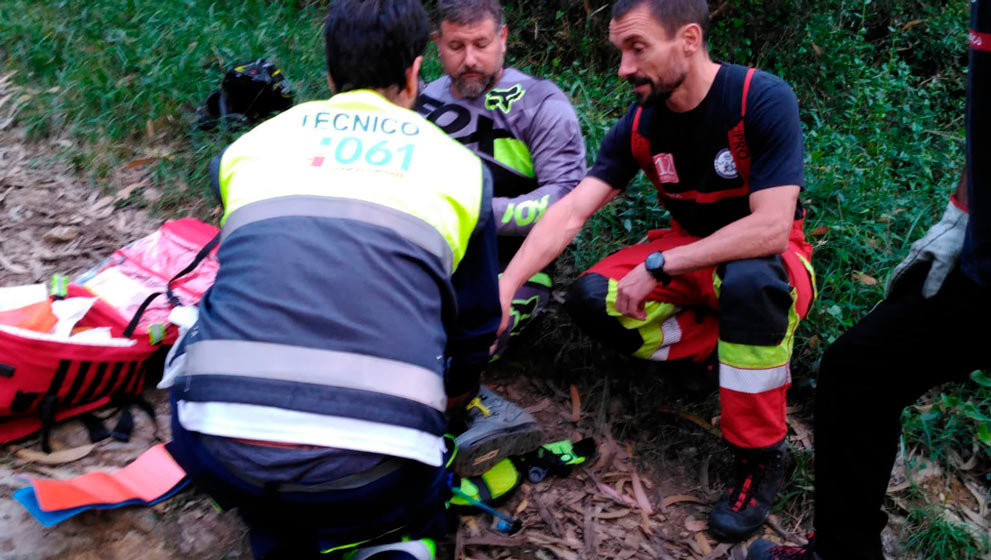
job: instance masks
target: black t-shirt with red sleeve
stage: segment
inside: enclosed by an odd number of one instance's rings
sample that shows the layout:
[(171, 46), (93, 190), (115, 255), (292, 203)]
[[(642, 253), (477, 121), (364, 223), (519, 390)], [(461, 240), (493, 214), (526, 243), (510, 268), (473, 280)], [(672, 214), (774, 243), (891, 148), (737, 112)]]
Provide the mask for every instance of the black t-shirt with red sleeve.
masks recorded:
[[(688, 112), (676, 113), (660, 102), (643, 108), (638, 117), (638, 105), (634, 104), (609, 132), (602, 142), (596, 161), (589, 174), (617, 189), (624, 189), (641, 168), (633, 152), (631, 138), (635, 121), (640, 135), (649, 140), (650, 158), (662, 187), (659, 198), (669, 210), (673, 219), (691, 234), (702, 237), (750, 214), (749, 193), (778, 186), (796, 185), (804, 188), (804, 152), (797, 100), (790, 86), (778, 77), (757, 70), (753, 75), (748, 88), (743, 126), (749, 160), (749, 184), (738, 170), (730, 142), (730, 131), (740, 123), (743, 110), (744, 86), (748, 69), (742, 66), (722, 64), (708, 93), (698, 106)], [(800, 206), (796, 211), (796, 220), (804, 214)]]

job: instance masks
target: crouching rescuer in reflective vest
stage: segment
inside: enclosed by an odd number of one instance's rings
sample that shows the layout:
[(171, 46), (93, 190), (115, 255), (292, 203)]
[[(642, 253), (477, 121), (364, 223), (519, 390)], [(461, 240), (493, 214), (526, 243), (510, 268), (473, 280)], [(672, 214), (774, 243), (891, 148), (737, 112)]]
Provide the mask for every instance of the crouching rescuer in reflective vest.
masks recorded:
[(217, 281), (201, 302), (198, 321), (178, 347), (179, 372), (171, 391), (175, 459), (222, 507), (237, 507), (249, 527), (254, 555), (267, 558), (341, 557), (433, 559), (433, 538), (446, 532), (448, 489), (447, 409), (462, 408), (475, 392), (500, 320), (496, 242), (491, 205), (491, 180), (478, 157), (413, 111), (420, 65), (430, 29), (420, 0), (337, 0), (331, 4), (324, 29), (329, 82), (334, 95), (328, 100), (304, 103), (259, 125), (229, 146), (211, 165), (215, 188), (225, 207)]
[(789, 364), (796, 325), (812, 304), (814, 287), (810, 262), (812, 248), (805, 242), (802, 227), (804, 212), (797, 198), (804, 182), (802, 133), (796, 98), (790, 87), (776, 76), (739, 66), (712, 62), (707, 51), (708, 8), (704, 0), (620, 0), (614, 3), (609, 39), (621, 52), (619, 75), (633, 85), (637, 101), (604, 138), (596, 162), (582, 183), (545, 212), (502, 275), (500, 285), (504, 314), (510, 307), (513, 292), (536, 271), (560, 254), (590, 216), (620, 193), (641, 169), (653, 183), (672, 220), (671, 228), (649, 232), (646, 242), (618, 251), (587, 270), (572, 286), (565, 306), (581, 328), (601, 341), (642, 359), (658, 361), (679, 361), (703, 376), (711, 359), (718, 359), (722, 432), (735, 454), (736, 473), (730, 487), (712, 509), (708, 530), (721, 540), (744, 540), (764, 522), (785, 476), (786, 392), (790, 384)]

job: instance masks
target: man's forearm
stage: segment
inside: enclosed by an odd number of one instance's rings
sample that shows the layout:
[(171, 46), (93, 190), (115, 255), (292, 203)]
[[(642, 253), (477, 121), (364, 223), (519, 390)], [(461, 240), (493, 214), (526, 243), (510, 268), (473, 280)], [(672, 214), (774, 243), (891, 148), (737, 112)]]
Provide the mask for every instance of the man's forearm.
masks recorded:
[(544, 216), (533, 228), (503, 273), (500, 289), (511, 297), (528, 279), (541, 270), (560, 255), (581, 229), (584, 220), (574, 219), (569, 204), (559, 204), (550, 207)]
[[(727, 225), (708, 236), (690, 244), (664, 251), (665, 261), (664, 269), (667, 274), (674, 275), (683, 274), (729, 261), (770, 256), (783, 253), (787, 248), (793, 224), (795, 203), (788, 205), (777, 204), (769, 211), (755, 211), (749, 215)], [(795, 189), (797, 200), (797, 187), (780, 187)]]
[(531, 277), (545, 267), (562, 253), (591, 215), (615, 197), (619, 192), (601, 180), (590, 176), (582, 180), (577, 187), (549, 208), (547, 212), (531, 231), (502, 275), (500, 282), (500, 297), (504, 304), (512, 299), (512, 295)]

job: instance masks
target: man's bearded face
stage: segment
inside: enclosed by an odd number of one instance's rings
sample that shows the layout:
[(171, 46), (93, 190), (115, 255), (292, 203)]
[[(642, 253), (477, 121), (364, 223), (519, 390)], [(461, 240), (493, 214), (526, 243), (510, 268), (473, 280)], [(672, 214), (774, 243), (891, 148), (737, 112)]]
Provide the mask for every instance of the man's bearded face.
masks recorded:
[(500, 25), (491, 17), (486, 17), (476, 23), (461, 24), (445, 21), (441, 22), (440, 31), (435, 38), (440, 59), (445, 71), (451, 79), (453, 92), (458, 96), (464, 98), (477, 98), (494, 86), (501, 76), (505, 57), (507, 30), (505, 25)]
[(666, 101), (677, 88), (684, 82), (687, 72), (682, 71), (673, 80), (665, 81), (662, 79), (652, 80), (644, 75), (634, 75), (627, 77), (627, 80), (634, 89), (634, 93), (640, 106), (648, 107), (657, 103)]

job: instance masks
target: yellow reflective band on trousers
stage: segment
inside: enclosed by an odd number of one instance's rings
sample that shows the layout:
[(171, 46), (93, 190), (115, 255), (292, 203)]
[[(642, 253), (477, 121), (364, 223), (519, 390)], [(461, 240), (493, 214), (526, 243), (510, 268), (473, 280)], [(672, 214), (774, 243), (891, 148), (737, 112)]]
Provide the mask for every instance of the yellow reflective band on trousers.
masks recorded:
[(225, 210), (222, 223), (242, 207), (283, 197), (331, 197), (377, 205), (406, 214), (424, 222), (437, 231), (449, 245), (453, 257), (450, 272), (456, 269), (463, 256), (479, 218), (483, 193), (482, 163), (473, 153), (415, 112), (397, 106), (369, 89), (336, 94), (332, 99), (301, 104), (261, 124), (231, 144), (223, 154), (219, 172), (219, 187)]
[(807, 271), (812, 285), (813, 293), (813, 301), (817, 300), (818, 298), (817, 280), (815, 271), (811, 263), (803, 256), (799, 253), (795, 252), (796, 255), (803, 265)]
[(646, 318), (642, 320), (624, 315), (616, 310), (617, 289), (618, 283), (615, 279), (609, 279), (608, 292), (606, 298), (606, 310), (609, 316), (616, 317), (623, 327), (630, 330), (637, 330), (643, 340), (643, 344), (633, 355), (638, 358), (649, 359), (656, 353), (664, 341), (662, 329), (662, 324), (677, 312), (677, 307), (673, 304), (648, 300), (645, 303)]
[[(720, 338), (718, 342), (718, 354), (720, 362), (732, 367), (749, 370), (771, 369), (786, 366), (790, 361), (793, 348), (794, 334), (799, 322), (799, 316), (796, 310), (797, 296), (797, 290), (793, 287), (790, 292), (792, 303), (789, 308), (787, 329), (782, 341), (776, 346), (761, 346), (749, 345), (726, 342)], [(721, 287), (721, 279), (714, 272), (713, 280), (715, 294), (719, 298)]]

